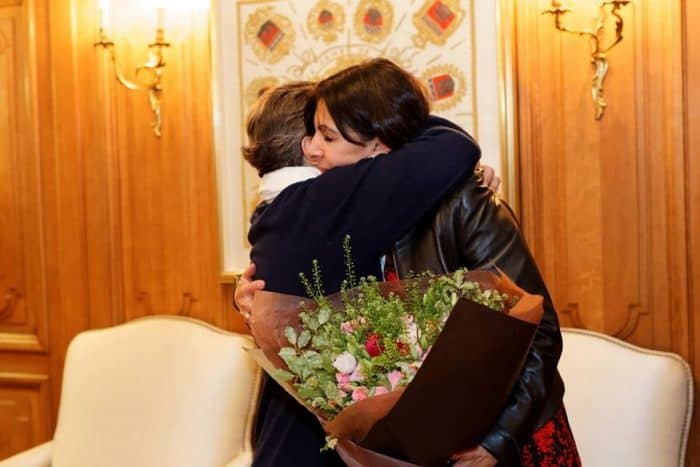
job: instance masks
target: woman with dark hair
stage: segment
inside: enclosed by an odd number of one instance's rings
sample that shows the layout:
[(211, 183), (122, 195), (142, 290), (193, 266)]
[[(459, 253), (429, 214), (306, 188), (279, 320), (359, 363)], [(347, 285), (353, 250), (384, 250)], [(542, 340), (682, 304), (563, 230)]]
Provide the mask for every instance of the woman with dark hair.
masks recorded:
[[(305, 118), (307, 133), (329, 139), (329, 132), (322, 121), (320, 126), (314, 123), (314, 118), (319, 115), (324, 120), (332, 119), (340, 135), (333, 141), (350, 143), (365, 150), (365, 157), (388, 152), (390, 148), (397, 149), (411, 139), (429, 117), (429, 102), (424, 88), (418, 80), (389, 60), (378, 58), (345, 69), (318, 83), (313, 98), (309, 100), (305, 113)], [(308, 160), (323, 171), (343, 164), (343, 160), (336, 161), (320, 158), (307, 152)], [(327, 157), (334, 157), (338, 151), (330, 150)]]
[[(480, 185), (479, 177), (468, 177), (447, 196), (433, 215), (424, 217), (400, 240), (384, 252), (386, 278), (392, 270), (400, 276), (411, 270), (418, 272), (428, 270), (438, 273), (449, 272), (461, 267), (473, 269), (499, 267), (524, 289), (545, 296), (545, 315), (539, 328), (525, 366), (508, 404), (480, 445), (455, 456), (459, 466), (519, 465), (580, 465), (562, 402), (563, 385), (556, 369), (561, 349), (561, 338), (557, 319), (548, 293), (510, 208)], [(376, 59), (345, 70), (319, 83), (305, 111), (307, 132), (313, 136), (304, 140), (303, 147), (306, 158), (313, 165), (332, 174), (331, 169), (398, 148), (408, 143), (428, 114), (427, 101), (417, 80), (387, 60)], [(240, 286), (235, 295), (239, 299), (259, 285)], [(265, 279), (270, 286), (266, 272), (259, 267), (257, 277)], [(384, 184), (383, 190), (393, 190), (394, 178)], [(361, 241), (373, 243), (370, 235)], [(373, 263), (379, 264), (379, 253)], [(359, 243), (353, 237), (353, 247)]]

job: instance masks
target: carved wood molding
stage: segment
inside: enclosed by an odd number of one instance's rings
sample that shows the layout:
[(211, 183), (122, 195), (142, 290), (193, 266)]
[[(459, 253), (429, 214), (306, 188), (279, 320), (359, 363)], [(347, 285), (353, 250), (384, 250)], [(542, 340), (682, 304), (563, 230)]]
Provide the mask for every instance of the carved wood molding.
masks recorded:
[(3, 301), (0, 305), (0, 320), (3, 320), (11, 316), (18, 303), (24, 298), (24, 294), (15, 287), (9, 287), (6, 293)]
[(182, 295), (182, 300), (180, 308), (176, 314), (184, 316), (189, 316), (191, 311), (192, 306), (200, 301), (192, 294), (188, 292), (184, 292)]
[(35, 334), (7, 333), (0, 333), (0, 350), (22, 351), (31, 352), (44, 351), (48, 350), (42, 346), (39, 336)]
[(627, 315), (624, 324), (617, 330), (612, 332), (611, 335), (620, 339), (625, 340), (629, 338), (636, 330), (640, 322), (641, 317), (649, 314), (648, 310), (644, 309), (638, 304), (629, 304), (627, 310)]
[(135, 299), (137, 303), (141, 306), (144, 312), (148, 315), (153, 314), (151, 302), (149, 292), (142, 290), (137, 290), (135, 293)]
[[(190, 316), (193, 310), (193, 307), (197, 305), (200, 301), (192, 292), (183, 292), (180, 301), (180, 307), (175, 312), (175, 314), (183, 316)], [(145, 315), (149, 315), (154, 313), (150, 293), (144, 290), (137, 290), (135, 293), (135, 299), (142, 309)], [(174, 311), (158, 310), (155, 313), (164, 313), (168, 312), (172, 313)]]
[(47, 374), (35, 373), (0, 372), (0, 408), (3, 413), (2, 427), (0, 428), (3, 432), (3, 441), (0, 445), (0, 458), (6, 457), (50, 439), (51, 427), (50, 400), (50, 379)]
[[(649, 315), (649, 311), (642, 309), (639, 304), (628, 304), (625, 322), (616, 330), (610, 331), (603, 329), (597, 331), (606, 333), (620, 339), (625, 340), (631, 336), (636, 330), (640, 322), (642, 316)], [(561, 310), (561, 313), (569, 317), (574, 327), (578, 328), (596, 330), (586, 325), (581, 315), (582, 314), (578, 303), (569, 303), (566, 307)]]
[(0, 372), (0, 385), (6, 385), (29, 387), (35, 387), (37, 388), (49, 380), (49, 376), (45, 374), (27, 373), (11, 372)]

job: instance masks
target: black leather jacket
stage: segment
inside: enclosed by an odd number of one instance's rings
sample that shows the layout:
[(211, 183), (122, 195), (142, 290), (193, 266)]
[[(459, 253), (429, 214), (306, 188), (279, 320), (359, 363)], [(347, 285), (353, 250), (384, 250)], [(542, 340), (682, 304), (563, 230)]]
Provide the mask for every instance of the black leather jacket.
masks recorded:
[(443, 202), (434, 216), (424, 220), (396, 244), (393, 253), (394, 263), (400, 278), (410, 271), (419, 272), (428, 270), (438, 273), (450, 272), (462, 267), (473, 269), (489, 269), (496, 265), (521, 287), (529, 292), (544, 295), (544, 315), (538, 329), (519, 380), (497, 422), (481, 443), (503, 466), (521, 466), (520, 454), (523, 441), (554, 415), (561, 405), (564, 391), (563, 382), (557, 370), (557, 365), (562, 349), (562, 340), (557, 317), (549, 294), (520, 229), (517, 219), (509, 206), (481, 184), (481, 178), (476, 174)]

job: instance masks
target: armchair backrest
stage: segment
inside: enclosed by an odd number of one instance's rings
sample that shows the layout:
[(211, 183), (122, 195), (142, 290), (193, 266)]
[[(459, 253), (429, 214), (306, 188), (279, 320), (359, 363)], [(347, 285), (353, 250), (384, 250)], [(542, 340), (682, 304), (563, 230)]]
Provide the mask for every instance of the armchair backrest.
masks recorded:
[(619, 466), (652, 467), (675, 466), (683, 467), (684, 463), (693, 404), (693, 378), (688, 364), (676, 354), (645, 349), (599, 333), (575, 329), (563, 329), (564, 347), (559, 368), (566, 385), (564, 401), (584, 467)]
[(249, 337), (223, 331), (198, 320), (173, 316), (156, 316), (139, 319), (111, 328), (82, 332), (72, 341), (67, 351), (58, 421), (54, 438), (52, 467), (193, 467), (221, 467), (237, 456), (250, 452), (250, 432), (260, 384), (260, 370), (242, 348), (253, 344)]

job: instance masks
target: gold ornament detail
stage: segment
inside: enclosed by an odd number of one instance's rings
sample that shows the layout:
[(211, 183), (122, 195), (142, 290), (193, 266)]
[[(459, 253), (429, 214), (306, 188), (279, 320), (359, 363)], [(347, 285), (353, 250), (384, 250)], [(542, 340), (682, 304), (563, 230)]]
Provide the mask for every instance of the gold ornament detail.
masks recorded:
[(253, 79), (247, 86), (244, 95), (244, 100), (246, 108), (250, 108), (261, 95), (268, 89), (276, 86), (280, 84), (280, 82), (278, 78), (274, 76), (263, 76)]
[(413, 17), (413, 23), (418, 32), (412, 38), (413, 43), (420, 48), (425, 48), (428, 41), (436, 45), (442, 46), (457, 28), (463, 19), (465, 13), (459, 4), (459, 0), (427, 0), (423, 6)]
[(338, 34), (344, 29), (345, 23), (345, 13), (341, 5), (335, 2), (327, 0), (320, 0), (309, 12), (307, 19), (307, 28), (313, 37), (326, 43), (330, 43), (334, 41), (338, 38)]
[(393, 27), (393, 7), (389, 1), (385, 0), (362, 0), (359, 4), (355, 13), (354, 20), (355, 31), (360, 38), (365, 41), (371, 43), (379, 43), (386, 39)]
[(445, 65), (437, 65), (429, 68), (422, 74), (422, 78), (428, 89), (431, 101), (432, 110), (437, 111), (443, 111), (451, 109), (461, 102), (466, 94), (466, 81), (463, 73), (454, 65), (449, 64)]
[(245, 43), (250, 46), (257, 57), (266, 63), (273, 64), (279, 61), (288, 54), (294, 43), (295, 37), (295, 31), (289, 18), (274, 11), (273, 7), (264, 7), (257, 10), (249, 16), (245, 28)]

